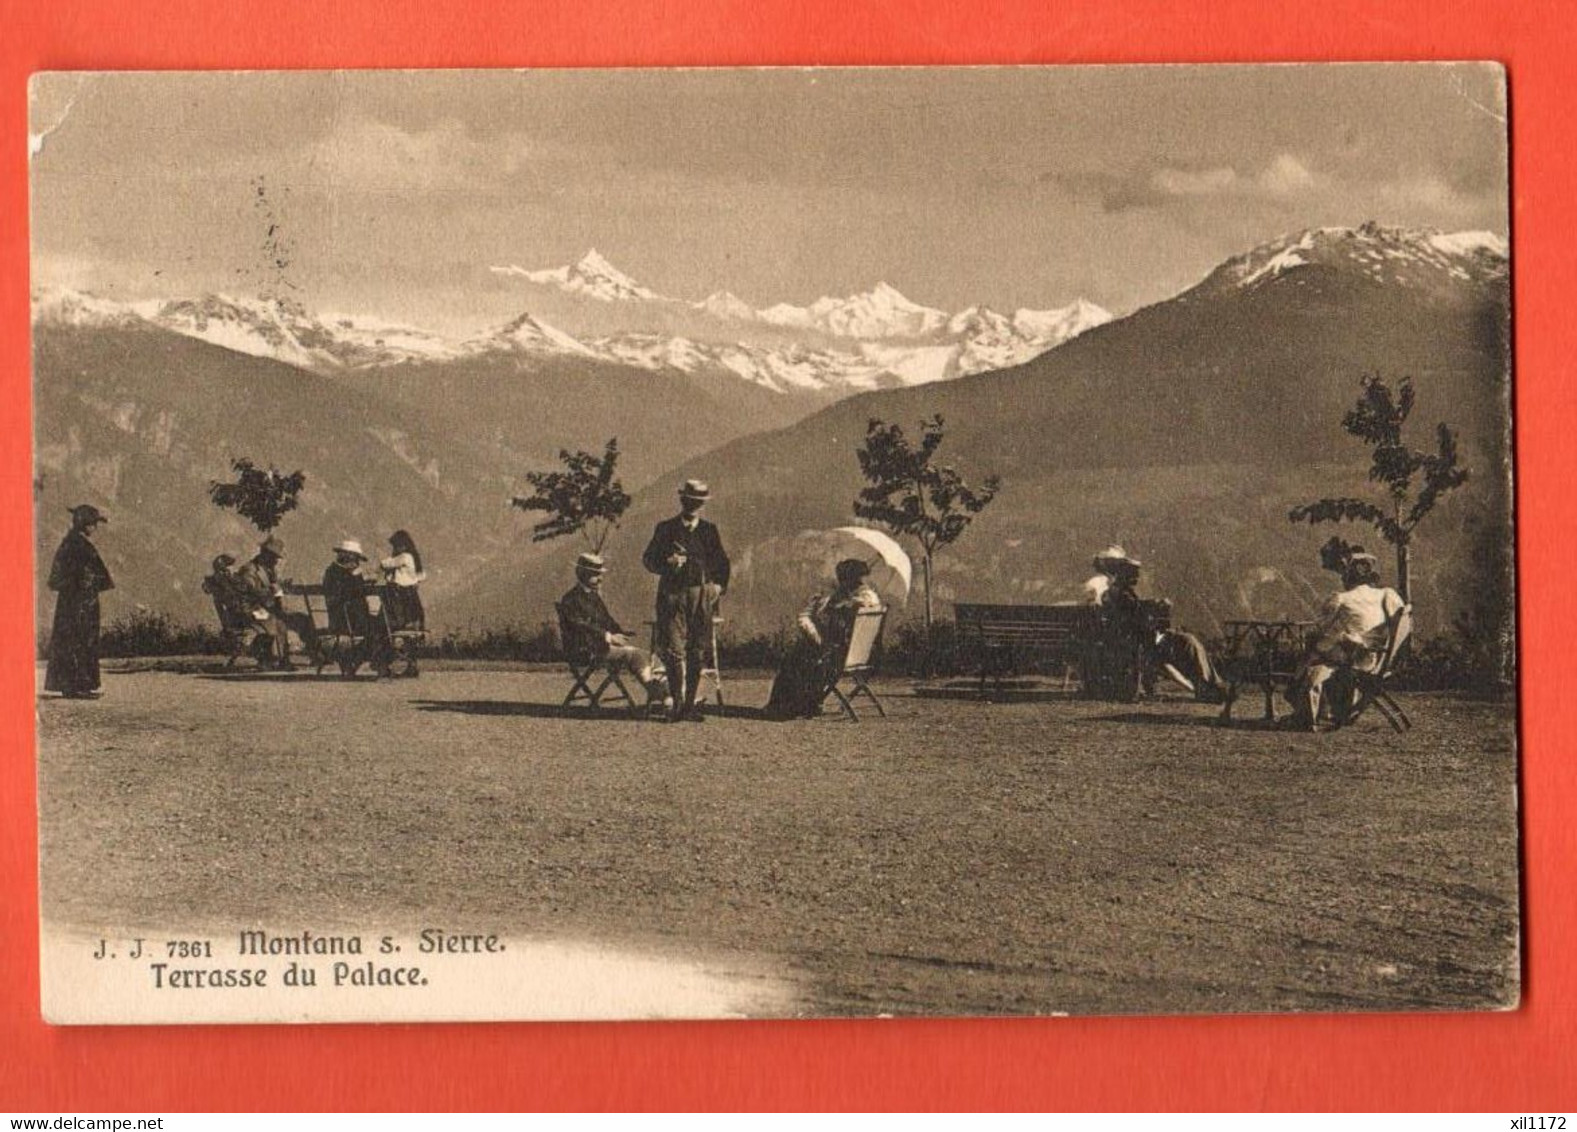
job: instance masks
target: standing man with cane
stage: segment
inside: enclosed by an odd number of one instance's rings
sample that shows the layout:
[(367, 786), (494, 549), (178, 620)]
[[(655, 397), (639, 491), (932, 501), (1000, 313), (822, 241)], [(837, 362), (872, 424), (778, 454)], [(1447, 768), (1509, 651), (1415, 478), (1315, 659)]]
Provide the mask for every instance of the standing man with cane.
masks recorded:
[(679, 493), (681, 514), (658, 523), (643, 556), (643, 567), (659, 577), (656, 605), (656, 646), (665, 663), (670, 690), (675, 706), (670, 720), (704, 721), (697, 699), (704, 654), (712, 636), (712, 625), (720, 596), (727, 590), (731, 566), (715, 525), (699, 516), (710, 496), (709, 486), (695, 479), (686, 481)]

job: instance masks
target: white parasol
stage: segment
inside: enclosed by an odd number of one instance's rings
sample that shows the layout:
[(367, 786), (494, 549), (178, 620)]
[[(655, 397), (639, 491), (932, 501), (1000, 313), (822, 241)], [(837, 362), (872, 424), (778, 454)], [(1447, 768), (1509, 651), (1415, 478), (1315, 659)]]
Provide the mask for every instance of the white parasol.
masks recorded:
[(899, 544), (884, 532), (870, 528), (849, 526), (830, 529), (802, 532), (795, 540), (797, 550), (803, 550), (817, 559), (823, 576), (831, 576), (837, 563), (843, 559), (856, 558), (867, 563), (872, 570), (866, 582), (888, 602), (904, 604), (911, 588), (913, 568), (910, 558)]

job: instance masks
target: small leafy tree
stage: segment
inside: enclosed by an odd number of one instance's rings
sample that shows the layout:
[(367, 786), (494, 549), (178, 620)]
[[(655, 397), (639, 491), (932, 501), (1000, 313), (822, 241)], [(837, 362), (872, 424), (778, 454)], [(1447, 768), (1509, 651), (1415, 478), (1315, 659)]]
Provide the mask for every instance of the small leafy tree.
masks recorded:
[(257, 467), (249, 458), (238, 458), (231, 463), (236, 478), (233, 482), (212, 481), (209, 490), (211, 501), (221, 509), (233, 510), (249, 521), (261, 532), (265, 534), (277, 528), (284, 515), (298, 507), (298, 498), (306, 482), (305, 474), (299, 470), (287, 475), (270, 466), (267, 470)]
[(1388, 505), (1349, 497), (1327, 498), (1294, 508), (1289, 513), (1289, 521), (1316, 523), (1349, 521), (1368, 523), (1396, 550), (1398, 590), (1406, 600), (1409, 596), (1411, 543), (1415, 529), (1445, 495), (1468, 481), (1469, 469), (1459, 466), (1455, 433), (1444, 423), (1437, 424), (1435, 452), (1410, 449), (1401, 438), (1404, 426), (1414, 406), (1415, 397), (1411, 378), (1403, 378), (1394, 392), (1378, 373), (1362, 378), (1362, 392), (1356, 405), (1343, 416), (1343, 430), (1371, 447), (1373, 453), (1368, 479), (1383, 485), (1389, 498)]
[(861, 489), (854, 503), (855, 516), (881, 524), (895, 534), (912, 536), (921, 547), (925, 601), (926, 638), (931, 639), (933, 612), (931, 589), (934, 557), (940, 549), (954, 543), (997, 494), (1001, 482), (995, 474), (987, 477), (979, 490), (970, 488), (958, 471), (949, 465), (937, 465), (933, 460), (945, 436), (944, 419), (939, 414), (924, 422), (918, 445), (912, 444), (900, 426), (870, 419), (865, 440), (857, 452), (860, 468), (869, 485)]
[(594, 552), (599, 552), (632, 501), (615, 475), (619, 452), (617, 438), (609, 439), (601, 457), (589, 452), (561, 450), (559, 454), (564, 470), (528, 472), (526, 477), (534, 491), (531, 495), (513, 497), (512, 505), (522, 510), (546, 512), (547, 518), (533, 526), (533, 541), (542, 541), (580, 532)]

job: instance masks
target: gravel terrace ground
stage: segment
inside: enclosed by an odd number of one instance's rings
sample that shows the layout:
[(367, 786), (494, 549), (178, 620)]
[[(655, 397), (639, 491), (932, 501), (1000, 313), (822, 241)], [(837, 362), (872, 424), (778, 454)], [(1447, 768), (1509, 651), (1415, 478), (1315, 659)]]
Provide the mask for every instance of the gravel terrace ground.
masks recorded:
[[(45, 921), (53, 926), (268, 924), (281, 930), (383, 924), (478, 927), (542, 939), (593, 940), (681, 958), (716, 957), (783, 978), (799, 1014), (1135, 1013), (1508, 1008), (1518, 1000), (1517, 812), (1513, 709), (1444, 696), (1402, 696), (1418, 726), (1398, 738), (1373, 714), (1349, 731), (1315, 736), (1277, 732), (1251, 721), (1229, 731), (1214, 726), (1214, 710), (1177, 699), (1129, 707), (1068, 700), (1000, 705), (915, 698), (904, 683), (883, 682), (890, 718), (769, 723), (742, 707), (700, 725), (667, 726), (558, 708), (568, 682), (560, 671), (520, 666), (435, 666), (415, 680), (345, 682), (336, 676), (148, 670), (146, 662), (110, 672), (100, 702), (39, 701), (42, 877)], [(735, 702), (762, 704), (769, 681), (756, 673), (729, 679)]]

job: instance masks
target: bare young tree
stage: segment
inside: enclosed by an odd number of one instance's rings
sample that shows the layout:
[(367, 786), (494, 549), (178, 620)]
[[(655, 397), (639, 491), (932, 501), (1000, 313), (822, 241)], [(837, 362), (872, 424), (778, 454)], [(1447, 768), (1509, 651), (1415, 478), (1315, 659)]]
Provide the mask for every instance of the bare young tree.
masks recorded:
[(990, 474), (979, 489), (971, 489), (955, 467), (935, 464), (935, 455), (945, 437), (944, 419), (939, 415), (921, 423), (922, 432), (918, 445), (911, 443), (900, 426), (870, 419), (865, 440), (857, 452), (860, 468), (870, 485), (860, 491), (854, 503), (855, 516), (881, 524), (895, 534), (912, 536), (921, 547), (925, 602), (925, 627), (929, 640), (933, 619), (932, 590), (933, 562), (937, 551), (955, 542), (1000, 490), (1000, 479)]
[(609, 439), (601, 456), (583, 451), (560, 450), (559, 457), (564, 466), (563, 470), (527, 472), (526, 478), (533, 489), (532, 495), (513, 497), (512, 505), (522, 510), (546, 512), (547, 517), (533, 526), (533, 541), (542, 541), (576, 533), (580, 533), (594, 552), (598, 553), (632, 501), (615, 475), (619, 453), (617, 438)]
[(250, 458), (237, 458), (231, 464), (237, 478), (232, 482), (212, 481), (209, 488), (210, 499), (219, 508), (235, 511), (265, 534), (275, 529), (286, 514), (298, 507), (298, 498), (306, 482), (305, 474), (299, 470), (285, 475), (273, 467), (259, 468)]
[(1409, 599), (1411, 542), (1416, 528), (1446, 494), (1468, 481), (1469, 469), (1459, 466), (1455, 433), (1444, 423), (1437, 424), (1435, 452), (1410, 449), (1403, 441), (1402, 430), (1414, 406), (1415, 397), (1411, 378), (1403, 378), (1394, 392), (1379, 374), (1364, 375), (1359, 402), (1342, 417), (1344, 430), (1373, 449), (1368, 479), (1383, 486), (1389, 498), (1387, 505), (1350, 497), (1325, 498), (1290, 510), (1289, 521), (1316, 523), (1350, 521), (1370, 524), (1396, 551), (1398, 589), (1404, 599)]

